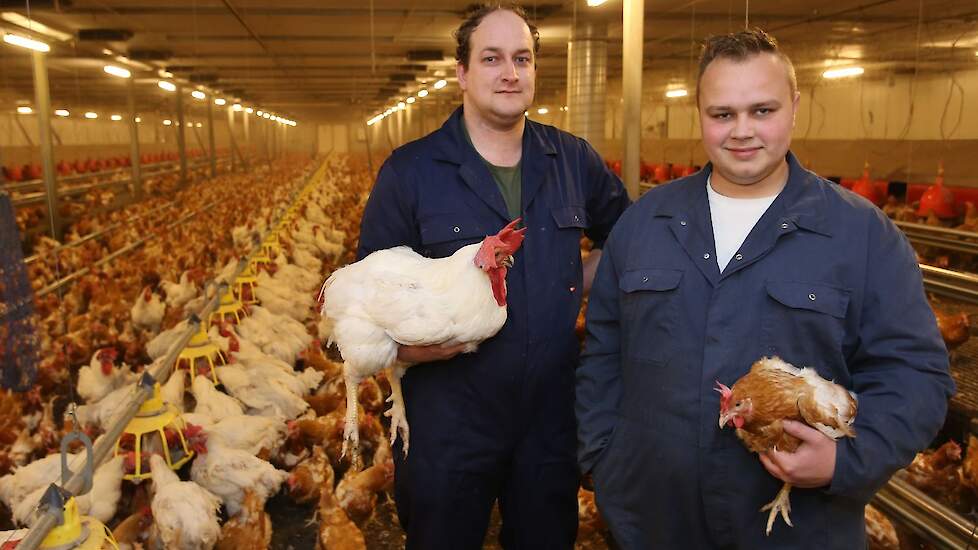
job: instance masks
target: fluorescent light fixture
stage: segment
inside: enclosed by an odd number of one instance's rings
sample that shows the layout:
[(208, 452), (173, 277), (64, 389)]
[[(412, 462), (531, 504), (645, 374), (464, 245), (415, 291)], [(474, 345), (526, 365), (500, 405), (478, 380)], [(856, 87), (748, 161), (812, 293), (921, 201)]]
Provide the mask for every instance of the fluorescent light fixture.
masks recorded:
[(203, 92), (199, 90), (193, 90), (191, 93), (192, 97), (199, 100), (203, 100), (206, 98), (206, 94)]
[(158, 75), (162, 78), (173, 78), (174, 75), (170, 72), (162, 69), (158, 71)]
[(98, 118), (98, 114), (94, 112), (87, 112), (84, 114), (84, 118), (93, 120)]
[(41, 52), (50, 52), (50, 46), (45, 43), (18, 35), (12, 34), (4, 34), (3, 39), (6, 43), (17, 46)]
[(33, 109), (31, 107), (27, 106), (18, 106), (17, 109), (17, 113), (20, 114), (31, 114), (33, 113)]
[(43, 34), (61, 41), (66, 41), (72, 39), (73, 35), (53, 29), (35, 20), (29, 19), (20, 14), (13, 12), (1, 12), (0, 19), (37, 33)]
[(113, 121), (120, 121), (122, 120), (122, 116), (117, 114), (114, 114), (110, 116), (110, 119)]
[(537, 109), (537, 113), (541, 115), (547, 114), (549, 111), (549, 109), (545, 107), (542, 107)]
[(405, 100), (407, 104), (411, 104), (415, 103), (416, 99), (416, 98), (412, 96), (410, 97), (409, 97)]
[(264, 113), (264, 112), (260, 110), (256, 112), (256, 114), (257, 116), (262, 117)]
[(248, 107), (244, 109), (247, 114), (252, 114), (254, 111), (254, 109), (250, 107)]
[(202, 128), (202, 123), (198, 122), (197, 122), (195, 126), (197, 128)]
[(219, 106), (223, 106), (226, 104), (226, 100), (222, 98), (218, 98), (214, 100), (214, 103)]
[(430, 92), (426, 89), (423, 89), (418, 91), (417, 95), (419, 98), (423, 98), (427, 96), (429, 93)]
[(435, 90), (443, 88), (447, 85), (447, 81), (443, 79), (440, 79), (442, 80), (438, 80), (433, 86)]
[(128, 70), (117, 66), (111, 65), (105, 65), (103, 68), (104, 72), (111, 75), (122, 78), (130, 78), (132, 73)]
[(54, 111), (54, 115), (61, 117), (67, 117), (71, 114), (68, 110), (62, 109), (58, 109)]
[(381, 114), (378, 114), (372, 118), (367, 121), (367, 125), (370, 126), (382, 120), (385, 117)]
[(599, 6), (605, 3), (607, 1), (605, 0), (587, 0), (587, 5), (590, 7), (594, 7)]
[(406, 104), (402, 101), (401, 101), (397, 103), (397, 106), (398, 110), (403, 110), (406, 108)]
[(135, 122), (137, 123), (141, 123), (141, 118), (139, 117), (135, 117)]
[(163, 120), (163, 125), (168, 126), (169, 126), (173, 123), (172, 122), (170, 119), (167, 119)]
[(173, 83), (166, 81), (160, 80), (162, 81), (158, 81), (158, 86), (162, 89), (167, 91), (172, 92), (176, 91), (176, 87)]
[(674, 89), (672, 90), (667, 90), (665, 96), (668, 98), (676, 98), (685, 97), (688, 95), (688, 91), (685, 89)]
[(234, 111), (242, 111), (243, 109), (242, 105), (236, 103), (232, 107)]
[(266, 113), (263, 114), (263, 118), (268, 119), (272, 118), (270, 114), (266, 112)]
[(864, 73), (864, 69), (861, 67), (855, 66), (857, 67), (847, 67), (843, 68), (826, 70), (826, 71), (822, 73), (823, 78), (832, 79), (856, 76), (860, 75)]

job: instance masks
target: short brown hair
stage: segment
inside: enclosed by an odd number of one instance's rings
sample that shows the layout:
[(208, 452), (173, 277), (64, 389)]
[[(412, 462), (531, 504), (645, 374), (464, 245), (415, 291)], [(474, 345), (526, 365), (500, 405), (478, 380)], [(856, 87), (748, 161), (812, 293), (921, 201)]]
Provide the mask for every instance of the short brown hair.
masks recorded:
[(533, 51), (535, 59), (539, 52), (539, 32), (536, 26), (531, 23), (525, 10), (519, 4), (504, 2), (495, 2), (472, 5), (468, 10), (462, 23), (453, 33), (456, 43), (456, 61), (467, 69), (470, 55), (470, 43), (471, 35), (486, 16), (493, 12), (502, 10), (509, 11), (521, 17), (528, 27), (534, 42)]
[(776, 39), (759, 28), (755, 28), (734, 33), (710, 36), (704, 41), (700, 58), (697, 80), (697, 101), (698, 103), (700, 82), (703, 74), (711, 62), (719, 58), (740, 62), (762, 53), (770, 53), (779, 57), (785, 64), (792, 95), (797, 92), (797, 80), (794, 66), (790, 59), (780, 48)]

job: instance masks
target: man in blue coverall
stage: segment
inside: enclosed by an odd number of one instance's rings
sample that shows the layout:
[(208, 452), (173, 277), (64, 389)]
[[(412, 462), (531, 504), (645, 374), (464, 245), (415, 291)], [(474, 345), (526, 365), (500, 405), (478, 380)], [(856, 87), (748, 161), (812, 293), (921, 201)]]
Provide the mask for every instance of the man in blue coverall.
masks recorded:
[(380, 171), (362, 220), (359, 256), (403, 244), (428, 257), (444, 257), (497, 231), (518, 216), (528, 231), (507, 278), (508, 320), (501, 330), (474, 353), (457, 355), (459, 348), (400, 347), (399, 358), (413, 364), (402, 380), (411, 441), (408, 457), (395, 448), (395, 499), (409, 549), (481, 549), (493, 503), (498, 499), (503, 521), (501, 541), (506, 548), (572, 548), (576, 534), (578, 472), (575, 454), (574, 375), (579, 353), (574, 328), (585, 285), (579, 243), (582, 230), (599, 248), (628, 203), (621, 182), (606, 168), (598, 154), (582, 139), (524, 118), (533, 100), (538, 34), (519, 8), (494, 6), (475, 9), (456, 31), (458, 80), (464, 103), (436, 132), (393, 151)]
[[(624, 214), (607, 241), (589, 301), (587, 341), (577, 376), (577, 411), (581, 469), (593, 475), (598, 505), (618, 543), (626, 549), (788, 549), (851, 550), (865, 548), (864, 506), (889, 476), (930, 443), (942, 424), (953, 388), (945, 349), (923, 291), (920, 271), (907, 239), (874, 205), (803, 168), (788, 148), (799, 100), (793, 67), (772, 38), (758, 29), (707, 39), (701, 59), (697, 98), (704, 146), (711, 162), (699, 173), (652, 189)], [(794, 365), (811, 367), (857, 394), (856, 437), (834, 441), (802, 423), (787, 423), (785, 430), (803, 440), (795, 453), (772, 451), (759, 459), (744, 448), (732, 430), (718, 430), (719, 395), (712, 390), (716, 380), (732, 386), (762, 356), (778, 356)], [(758, 510), (775, 496), (784, 482), (791, 482), (791, 528), (781, 522), (765, 537), (766, 514)]]

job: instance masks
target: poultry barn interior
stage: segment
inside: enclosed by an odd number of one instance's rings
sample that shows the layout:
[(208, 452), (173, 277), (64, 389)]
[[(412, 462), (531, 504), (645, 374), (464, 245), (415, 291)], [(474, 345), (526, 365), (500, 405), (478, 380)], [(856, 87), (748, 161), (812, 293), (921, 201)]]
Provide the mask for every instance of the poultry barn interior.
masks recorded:
[[(341, 451), (346, 404), (342, 360), (319, 313), (319, 287), (334, 270), (355, 261), (361, 217), (379, 168), (393, 149), (436, 130), (460, 104), (453, 34), (469, 1), (374, 0), (360, 4), (305, 0), (199, 0), (167, 3), (142, 0), (0, 0), (0, 360), (0, 544), (21, 540), (20, 548), (48, 548), (71, 520), (84, 522), (91, 548), (394, 549), (406, 544), (394, 507), (387, 378), (370, 376), (357, 388), (364, 465), (358, 470)], [(654, 186), (694, 173), (708, 162), (700, 140), (695, 86), (700, 42), (709, 35), (756, 25), (775, 35), (795, 64), (801, 97), (791, 148), (805, 166), (875, 203), (910, 238), (958, 386), (938, 439), (878, 492), (865, 514), (869, 547), (876, 550), (978, 548), (978, 338), (973, 338), (978, 304), (978, 7), (974, 0), (783, 0), (723, 1), (561, 0), (523, 3), (540, 36), (535, 102), (525, 115), (588, 139), (634, 199)], [(581, 481), (577, 548), (616, 548), (585, 479)], [(494, 511), (484, 548), (499, 548), (500, 513)], [(93, 477), (85, 482), (86, 439), (91, 439)], [(62, 449), (74, 471), (61, 476)], [(576, 328), (583, 339), (586, 298)], [(582, 255), (592, 247), (582, 235)]]

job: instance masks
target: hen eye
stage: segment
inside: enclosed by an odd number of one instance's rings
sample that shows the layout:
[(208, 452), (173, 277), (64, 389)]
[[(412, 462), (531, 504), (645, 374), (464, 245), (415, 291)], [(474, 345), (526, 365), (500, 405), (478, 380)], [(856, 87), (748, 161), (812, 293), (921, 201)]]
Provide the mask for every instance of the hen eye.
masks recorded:
[(735, 407), (737, 408), (741, 407), (742, 403), (742, 401), (739, 401), (735, 403)]

